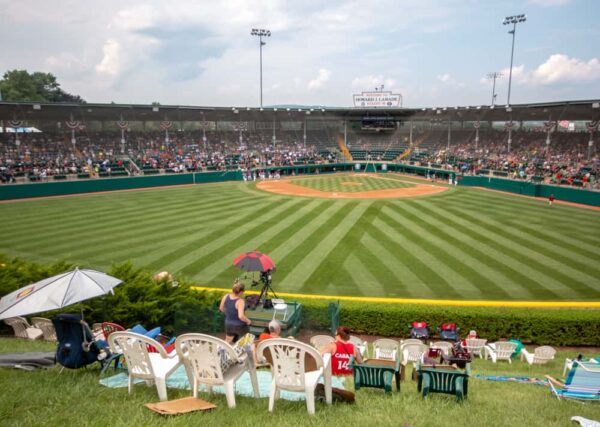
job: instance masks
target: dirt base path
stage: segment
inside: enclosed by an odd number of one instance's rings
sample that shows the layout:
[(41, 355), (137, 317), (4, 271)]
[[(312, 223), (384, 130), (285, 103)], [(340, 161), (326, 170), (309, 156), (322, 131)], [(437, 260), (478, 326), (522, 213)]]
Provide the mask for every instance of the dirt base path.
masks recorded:
[(448, 188), (427, 184), (415, 184), (414, 187), (357, 192), (326, 192), (294, 184), (289, 181), (283, 180), (281, 181), (262, 181), (257, 184), (258, 189), (265, 191), (283, 195), (323, 198), (334, 199), (374, 199), (397, 198), (418, 196), (434, 194), (449, 190)]

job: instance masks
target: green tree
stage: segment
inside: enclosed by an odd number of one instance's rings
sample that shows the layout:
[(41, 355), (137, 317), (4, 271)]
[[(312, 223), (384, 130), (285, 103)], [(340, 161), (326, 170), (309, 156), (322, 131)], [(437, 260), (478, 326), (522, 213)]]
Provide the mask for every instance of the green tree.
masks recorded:
[(62, 90), (55, 76), (50, 73), (36, 72), (30, 73), (25, 70), (12, 70), (6, 72), (0, 82), (0, 92), (4, 101), (28, 101), (51, 102), (69, 102), (86, 103), (79, 95), (73, 95)]

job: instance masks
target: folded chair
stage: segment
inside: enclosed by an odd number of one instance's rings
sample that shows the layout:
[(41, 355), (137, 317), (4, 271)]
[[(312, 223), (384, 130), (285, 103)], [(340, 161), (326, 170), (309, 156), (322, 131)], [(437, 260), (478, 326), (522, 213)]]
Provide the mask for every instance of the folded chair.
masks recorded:
[(485, 358), (491, 358), (494, 364), (495, 363), (500, 360), (505, 360), (512, 364), (512, 356), (517, 346), (515, 342), (500, 341), (485, 346), (484, 350), (485, 352)]
[[(269, 358), (271, 362), (272, 380), (269, 398), (269, 412), (273, 412), (275, 400), (279, 398), (280, 390), (284, 390), (304, 393), (306, 397), (307, 412), (312, 416), (315, 412), (315, 390), (320, 378), (324, 377), (325, 399), (327, 404), (332, 404), (332, 395), (330, 354), (321, 355), (316, 349), (307, 344), (295, 340), (280, 338), (273, 338), (259, 343), (256, 350), (257, 359), (259, 362)], [(311, 370), (306, 370), (307, 366), (311, 366)]]
[[(246, 353), (238, 354), (230, 344), (216, 337), (197, 333), (180, 335), (175, 341), (175, 349), (186, 369), (190, 385), (192, 386), (193, 396), (197, 398), (198, 384), (205, 384), (211, 393), (213, 385), (224, 385), (227, 401), (229, 408), (235, 408), (236, 404), (235, 397), (235, 383), (244, 372), (249, 372), (255, 398), (259, 397), (258, 381), (252, 357)], [(226, 357), (228, 363), (223, 363)]]
[(535, 349), (533, 353), (529, 353), (524, 347), (520, 352), (521, 360), (525, 359), (529, 365), (538, 364), (544, 364), (554, 359), (554, 357), (556, 350), (549, 346), (540, 346)]
[[(181, 363), (176, 351), (168, 354), (160, 343), (153, 339), (136, 333), (130, 332), (120, 331), (114, 332), (109, 336), (109, 345), (112, 352), (116, 354), (123, 354), (127, 363), (128, 374), (129, 378), (128, 385), (128, 390), (130, 394), (134, 378), (139, 378), (144, 380), (149, 384), (154, 382), (156, 386), (160, 401), (167, 400), (167, 395), (166, 380), (177, 368)], [(150, 352), (148, 347), (153, 347), (157, 352)]]
[(564, 384), (561, 383), (550, 376), (546, 376), (550, 384), (552, 393), (559, 399), (564, 398), (583, 400), (600, 401), (600, 363), (584, 362), (574, 360), (572, 368), (569, 372)]
[(34, 340), (41, 338), (43, 335), (43, 331), (30, 325), (25, 318), (21, 317), (14, 317), (3, 320), (5, 323), (13, 328), (16, 337)]
[(51, 342), (57, 342), (56, 332), (51, 320), (44, 318), (37, 317), (33, 317), (31, 320), (34, 327), (42, 330), (43, 334), (43, 340)]

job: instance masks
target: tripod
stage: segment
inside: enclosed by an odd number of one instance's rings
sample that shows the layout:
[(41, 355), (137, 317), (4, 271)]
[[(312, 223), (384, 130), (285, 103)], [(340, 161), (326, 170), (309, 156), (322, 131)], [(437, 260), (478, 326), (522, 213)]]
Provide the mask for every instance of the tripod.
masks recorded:
[(271, 270), (266, 271), (261, 273), (261, 279), (260, 279), (263, 283), (263, 287), (262, 287), (258, 302), (258, 305), (262, 305), (264, 308), (264, 304), (270, 291), (274, 298), (278, 298), (272, 287), (272, 283)]

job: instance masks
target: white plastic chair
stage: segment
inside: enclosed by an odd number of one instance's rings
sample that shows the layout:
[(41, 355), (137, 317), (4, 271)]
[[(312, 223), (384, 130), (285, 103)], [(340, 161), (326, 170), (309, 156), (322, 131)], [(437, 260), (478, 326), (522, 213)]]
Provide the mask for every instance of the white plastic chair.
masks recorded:
[(423, 341), (419, 339), (413, 338), (408, 338), (410, 339), (400, 340), (400, 344), (401, 350), (404, 345), (415, 344), (423, 344)]
[(350, 342), (356, 347), (362, 358), (364, 358), (367, 348), (367, 343), (366, 341), (362, 341), (359, 337), (351, 335), (350, 334), (348, 342), (349, 341)]
[(17, 316), (10, 318), (4, 320), (5, 323), (13, 328), (15, 335), (15, 337), (28, 339), (35, 340), (43, 337), (43, 331), (38, 328), (32, 327), (25, 318)]
[(556, 354), (556, 350), (549, 346), (542, 346), (535, 348), (534, 353), (530, 353), (524, 348), (520, 352), (521, 360), (525, 359), (529, 365), (538, 364), (544, 364), (554, 359), (554, 355)]
[(314, 347), (319, 351), (323, 348), (331, 343), (335, 342), (335, 338), (331, 336), (327, 335), (315, 335), (310, 338), (310, 344)]
[(401, 363), (405, 365), (409, 362), (412, 362), (415, 367), (416, 363), (422, 361), (424, 355), (429, 351), (429, 347), (421, 342), (419, 343), (413, 343), (405, 344), (401, 346), (401, 352), (402, 356)]
[[(321, 355), (316, 349), (307, 344), (294, 340), (282, 338), (275, 338), (261, 341), (256, 349), (257, 359), (261, 361), (266, 359), (266, 352), (270, 353), (272, 377), (273, 375), (269, 397), (269, 412), (273, 412), (275, 400), (279, 398), (280, 390), (284, 390), (305, 393), (307, 410), (311, 416), (315, 413), (315, 403), (314, 392), (320, 378), (324, 377), (326, 403), (331, 404), (332, 396), (330, 354)], [(306, 372), (306, 363), (309, 358), (314, 359), (316, 369)]]
[(486, 339), (476, 338), (467, 338), (465, 341), (466, 344), (465, 347), (468, 351), (474, 355), (478, 355), (481, 359), (483, 356), (483, 350), (487, 342), (487, 340)]
[[(145, 380), (147, 384), (154, 382), (156, 386), (159, 398), (162, 401), (167, 400), (166, 378), (172, 374), (178, 367), (181, 363), (179, 358), (176, 352), (167, 353), (161, 344), (155, 340), (139, 334), (131, 332), (119, 331), (111, 334), (108, 340), (111, 351), (117, 354), (123, 354), (126, 360), (129, 375), (128, 388), (128, 392), (131, 393), (134, 378), (139, 378)], [(149, 347), (153, 347), (158, 352), (149, 352)]]
[(391, 339), (381, 338), (383, 339), (378, 339), (373, 342), (373, 350), (375, 359), (389, 360), (396, 361), (398, 357), (400, 347), (399, 342)]
[(495, 363), (500, 360), (505, 360), (511, 363), (512, 355), (515, 351), (517, 344), (513, 342), (496, 342), (485, 346), (484, 350), (485, 352), (485, 358), (491, 358), (493, 363)]
[[(252, 357), (245, 353), (241, 357), (236, 353), (231, 345), (221, 339), (208, 335), (196, 333), (180, 335), (175, 342), (175, 349), (185, 367), (194, 397), (197, 397), (199, 384), (206, 384), (209, 393), (212, 392), (212, 387), (216, 385), (224, 385), (227, 402), (230, 409), (236, 407), (235, 396), (235, 382), (244, 372), (249, 371), (255, 399), (259, 397), (258, 381)], [(229, 366), (224, 372), (222, 366), (222, 358), (224, 353), (229, 360)]]
[(435, 349), (440, 349), (443, 354), (447, 356), (451, 353), (453, 346), (453, 344), (449, 342), (443, 341), (438, 341), (430, 344), (430, 348)]
[(43, 340), (51, 342), (56, 342), (57, 340), (56, 332), (53, 324), (51, 320), (44, 318), (37, 317), (33, 317), (31, 320), (34, 327), (40, 329), (43, 333)]

